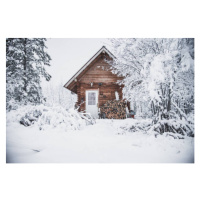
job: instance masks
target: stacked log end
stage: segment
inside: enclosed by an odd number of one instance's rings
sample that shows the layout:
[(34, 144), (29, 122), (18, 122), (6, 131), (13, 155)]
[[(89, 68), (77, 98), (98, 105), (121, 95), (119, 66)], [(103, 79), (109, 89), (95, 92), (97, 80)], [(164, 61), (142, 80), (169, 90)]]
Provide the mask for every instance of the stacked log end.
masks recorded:
[(116, 119), (125, 119), (126, 117), (126, 108), (127, 106), (125, 101), (121, 100), (110, 100), (106, 102), (100, 109), (101, 114), (101, 118)]

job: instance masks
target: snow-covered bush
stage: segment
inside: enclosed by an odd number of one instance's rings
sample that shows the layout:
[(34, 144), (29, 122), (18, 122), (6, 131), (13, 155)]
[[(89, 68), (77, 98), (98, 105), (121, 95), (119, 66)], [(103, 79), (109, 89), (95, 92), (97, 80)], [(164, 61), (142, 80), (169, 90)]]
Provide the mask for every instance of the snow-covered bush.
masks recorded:
[(36, 106), (27, 105), (19, 108), (17, 110), (13, 110), (9, 112), (7, 112), (7, 124), (12, 123), (19, 123), (25, 126), (32, 126), (30, 125), (38, 126), (39, 130), (43, 130), (55, 128), (60, 128), (66, 130), (77, 130), (82, 128), (86, 125), (86, 121), (83, 119), (81, 117), (77, 111), (73, 109), (66, 110), (59, 106), (56, 106), (50, 107), (42, 105)]
[(171, 119), (166, 119), (158, 120), (158, 122), (152, 125), (150, 129), (151, 130), (156, 132), (162, 134), (166, 133), (173, 134), (175, 138), (184, 138), (181, 136), (189, 136), (194, 137), (194, 121), (190, 123), (189, 122), (187, 119), (183, 118), (182, 120), (173, 118)]
[[(184, 119), (181, 120), (177, 118), (178, 119), (166, 119), (160, 120), (156, 123), (154, 124), (152, 123), (152, 119), (141, 119), (143, 118), (126, 120), (125, 123), (120, 124), (119, 129), (130, 132), (134, 133), (135, 132), (139, 132), (143, 134), (153, 135), (156, 137), (161, 134), (161, 135), (166, 136), (171, 136), (175, 139), (183, 139), (187, 136), (194, 137), (194, 122), (192, 118), (193, 116), (192, 114), (190, 118), (186, 120)], [(188, 121), (190, 120), (190, 124)]]
[(131, 119), (129, 120), (124, 121), (126, 122), (126, 123), (120, 126), (120, 128), (126, 131), (131, 132), (138, 132), (147, 133), (147, 132), (150, 128), (152, 124), (152, 120), (150, 119)]
[(15, 110), (19, 107), (19, 103), (14, 100), (15, 99), (10, 99), (10, 101), (7, 101), (6, 104), (6, 110), (8, 111)]

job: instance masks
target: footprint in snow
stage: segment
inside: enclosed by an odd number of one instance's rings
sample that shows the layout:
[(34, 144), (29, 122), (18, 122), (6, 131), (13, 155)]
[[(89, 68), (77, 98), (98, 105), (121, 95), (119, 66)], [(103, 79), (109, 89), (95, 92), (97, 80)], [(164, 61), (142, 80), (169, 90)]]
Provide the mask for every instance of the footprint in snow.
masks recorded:
[(132, 146), (137, 147), (142, 147), (140, 145), (136, 144), (132, 144)]
[(32, 149), (34, 152), (40, 152), (42, 150)]

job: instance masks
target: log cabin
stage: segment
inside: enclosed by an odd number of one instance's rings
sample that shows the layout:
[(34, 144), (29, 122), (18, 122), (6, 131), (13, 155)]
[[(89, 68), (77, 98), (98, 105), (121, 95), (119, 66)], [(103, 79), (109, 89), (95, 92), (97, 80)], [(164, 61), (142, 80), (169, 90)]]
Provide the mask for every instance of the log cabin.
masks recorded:
[(110, 100), (116, 100), (116, 93), (120, 99), (122, 99), (122, 92), (123, 86), (119, 86), (117, 83), (118, 80), (122, 80), (124, 77), (119, 77), (111, 72), (110, 65), (107, 61), (111, 61), (115, 58), (113, 54), (104, 46), (92, 57), (88, 61), (85, 65), (84, 64), (80, 70), (63, 86), (77, 95), (79, 111), (82, 112), (90, 113), (93, 117), (97, 118), (99, 109), (107, 102)]

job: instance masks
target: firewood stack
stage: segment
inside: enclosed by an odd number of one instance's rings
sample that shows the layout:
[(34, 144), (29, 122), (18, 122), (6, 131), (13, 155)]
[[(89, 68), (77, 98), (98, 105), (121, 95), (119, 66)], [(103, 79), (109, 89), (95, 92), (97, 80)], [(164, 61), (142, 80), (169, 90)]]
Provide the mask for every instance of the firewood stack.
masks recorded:
[(125, 102), (122, 100), (111, 100), (107, 101), (100, 109), (100, 113), (101, 111), (100, 116), (101, 118), (116, 119), (125, 119), (126, 117), (126, 102)]

